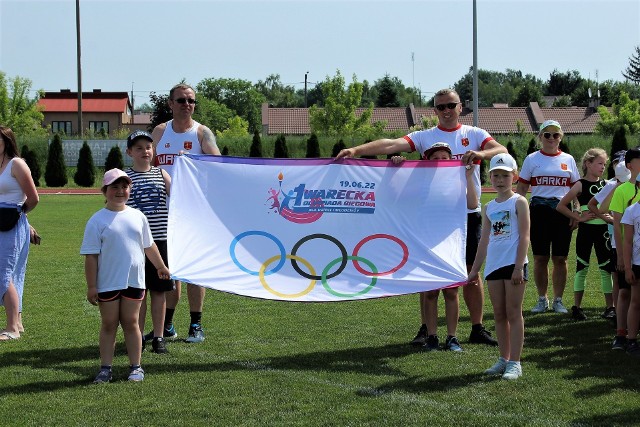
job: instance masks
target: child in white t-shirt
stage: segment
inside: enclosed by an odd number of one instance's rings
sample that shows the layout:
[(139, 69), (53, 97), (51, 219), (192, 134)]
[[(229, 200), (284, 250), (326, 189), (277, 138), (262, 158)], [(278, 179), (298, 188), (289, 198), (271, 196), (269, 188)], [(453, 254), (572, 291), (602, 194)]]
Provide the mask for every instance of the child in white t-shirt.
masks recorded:
[(104, 174), (102, 192), (106, 198), (106, 206), (92, 216), (87, 223), (80, 252), (85, 258), (85, 273), (87, 284), (87, 300), (94, 305), (99, 305), (101, 317), (101, 325), (99, 342), (100, 350), (101, 368), (93, 383), (109, 382), (112, 377), (111, 368), (118, 325), (122, 326), (130, 364), (129, 381), (143, 381), (144, 372), (140, 365), (142, 346), (142, 338), (138, 323), (140, 306), (145, 294), (145, 254), (156, 267), (159, 278), (169, 278), (170, 273), (153, 242), (149, 225), (145, 216), (139, 211), (126, 205), (131, 189), (131, 180), (125, 172), (119, 169), (111, 169)]

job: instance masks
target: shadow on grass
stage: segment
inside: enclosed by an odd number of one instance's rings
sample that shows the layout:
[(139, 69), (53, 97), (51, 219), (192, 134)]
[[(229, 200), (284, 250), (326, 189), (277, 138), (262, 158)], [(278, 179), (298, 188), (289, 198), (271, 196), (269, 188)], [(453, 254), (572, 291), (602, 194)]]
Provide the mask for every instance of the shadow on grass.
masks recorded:
[(552, 313), (537, 314), (525, 313), (525, 363), (534, 363), (542, 370), (566, 370), (565, 378), (569, 380), (594, 379), (603, 379), (600, 384), (576, 392), (576, 398), (590, 398), (608, 394), (614, 389), (638, 390), (640, 381), (640, 361), (631, 357), (624, 352), (610, 350), (615, 331), (611, 323), (599, 317), (599, 313), (595, 309), (590, 311), (585, 310), (589, 320), (578, 322), (574, 321), (567, 315)]
[(625, 411), (621, 411), (604, 415), (595, 415), (591, 417), (578, 418), (572, 421), (569, 425), (578, 427), (579, 426), (638, 426), (638, 413), (636, 408)]

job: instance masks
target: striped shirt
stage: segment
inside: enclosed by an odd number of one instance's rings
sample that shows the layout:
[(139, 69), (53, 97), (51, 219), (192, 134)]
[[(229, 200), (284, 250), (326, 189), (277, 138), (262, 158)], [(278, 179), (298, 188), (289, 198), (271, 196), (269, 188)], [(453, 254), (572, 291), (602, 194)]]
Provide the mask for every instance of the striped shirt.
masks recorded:
[(168, 219), (167, 196), (164, 179), (160, 168), (152, 166), (150, 170), (146, 172), (138, 172), (129, 167), (126, 172), (133, 182), (130, 196), (127, 202), (127, 205), (139, 210), (147, 217), (154, 241), (157, 240), (167, 240), (167, 225)]

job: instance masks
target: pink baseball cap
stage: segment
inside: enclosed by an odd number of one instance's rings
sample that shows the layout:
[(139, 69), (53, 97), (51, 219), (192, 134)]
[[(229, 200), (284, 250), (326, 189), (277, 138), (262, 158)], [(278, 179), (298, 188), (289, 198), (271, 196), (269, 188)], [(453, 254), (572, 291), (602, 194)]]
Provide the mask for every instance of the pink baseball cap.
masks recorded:
[(110, 185), (120, 178), (123, 178), (127, 180), (130, 185), (133, 182), (130, 178), (125, 172), (119, 169), (115, 168), (105, 172), (103, 180), (103, 186), (107, 186)]

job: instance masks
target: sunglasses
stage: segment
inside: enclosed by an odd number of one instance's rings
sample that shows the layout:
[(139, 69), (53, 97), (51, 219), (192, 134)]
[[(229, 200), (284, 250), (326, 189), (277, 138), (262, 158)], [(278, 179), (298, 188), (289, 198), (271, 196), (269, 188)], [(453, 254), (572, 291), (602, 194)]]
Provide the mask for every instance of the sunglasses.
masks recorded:
[(557, 132), (553, 133), (548, 132), (544, 132), (543, 135), (544, 138), (549, 139), (558, 139), (561, 135), (561, 134)]
[(178, 98), (174, 101), (180, 104), (184, 104), (187, 103), (191, 105), (196, 104), (196, 100), (191, 98)]
[(452, 103), (440, 104), (435, 106), (435, 108), (439, 111), (443, 111), (446, 109), (454, 110), (453, 109), (461, 102), (450, 102)]

